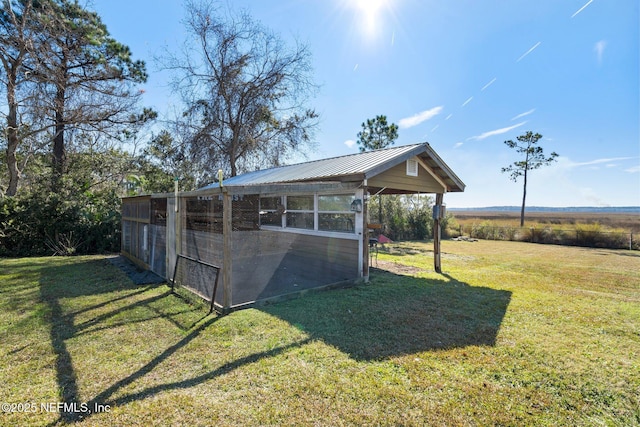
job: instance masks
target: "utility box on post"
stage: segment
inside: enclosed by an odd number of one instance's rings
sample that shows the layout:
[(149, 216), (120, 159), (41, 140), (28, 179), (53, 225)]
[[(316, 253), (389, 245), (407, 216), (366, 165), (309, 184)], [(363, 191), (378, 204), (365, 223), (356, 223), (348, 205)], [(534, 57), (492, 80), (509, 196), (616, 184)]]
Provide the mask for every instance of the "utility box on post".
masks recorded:
[(442, 204), (444, 205), (434, 205), (433, 208), (432, 216), (434, 220), (439, 220), (444, 218), (446, 214), (446, 205)]

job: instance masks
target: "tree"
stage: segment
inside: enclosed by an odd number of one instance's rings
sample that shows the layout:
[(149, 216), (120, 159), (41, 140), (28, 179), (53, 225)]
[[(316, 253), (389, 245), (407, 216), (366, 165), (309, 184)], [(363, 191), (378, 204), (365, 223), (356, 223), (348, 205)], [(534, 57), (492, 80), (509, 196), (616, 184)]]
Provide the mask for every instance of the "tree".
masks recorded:
[(517, 137), (517, 142), (510, 140), (504, 142), (508, 147), (514, 149), (520, 154), (524, 156), (523, 160), (517, 161), (507, 167), (502, 167), (501, 172), (510, 174), (510, 179), (515, 182), (522, 176), (524, 179), (523, 194), (521, 210), (520, 227), (524, 226), (526, 194), (528, 175), (529, 171), (548, 165), (555, 160), (558, 154), (553, 151), (549, 157), (545, 157), (542, 146), (537, 145), (538, 141), (542, 138), (542, 134), (534, 133), (529, 131), (524, 134)]
[(147, 181), (147, 191), (154, 192), (168, 192), (173, 191), (175, 178), (179, 178), (181, 191), (189, 191), (197, 189), (198, 184), (204, 184), (201, 170), (189, 160), (185, 152), (185, 144), (179, 144), (168, 130), (162, 130), (159, 134), (153, 137), (138, 161), (140, 169)]
[[(369, 119), (364, 123), (362, 123), (362, 131), (357, 134), (357, 142), (359, 146), (360, 152), (382, 149), (393, 144), (398, 137), (398, 126), (392, 123), (389, 126), (386, 115), (378, 115), (373, 119)], [(382, 216), (383, 204), (381, 199), (382, 195), (377, 196), (380, 199), (378, 203), (378, 218), (382, 223)]]
[(392, 123), (390, 126), (387, 122), (387, 117), (384, 115), (379, 115), (372, 119), (368, 119), (366, 123), (362, 123), (362, 131), (357, 134), (357, 143), (359, 144), (361, 153), (362, 152), (373, 150), (381, 149), (393, 144), (398, 137), (398, 126)]
[(149, 119), (149, 114), (131, 115), (142, 93), (134, 90), (134, 85), (146, 81), (147, 76), (144, 62), (132, 60), (129, 48), (113, 39), (96, 13), (86, 10), (76, 0), (3, 0), (0, 12), (0, 60), (3, 68), (1, 88), (6, 92), (8, 112), (4, 128), (7, 138), (7, 152), (6, 159), (9, 175), (7, 194), (12, 196), (16, 193), (20, 176), (17, 154), (25, 141), (52, 144), (54, 177), (62, 175), (67, 167), (67, 147), (74, 136), (84, 140), (97, 140), (96, 134), (105, 134), (110, 138), (116, 138), (137, 118)]
[(183, 127), (182, 138), (188, 146), (188, 153), (192, 160), (200, 162), (202, 168), (214, 171), (221, 167), (230, 176), (249, 170), (281, 165), (288, 156), (310, 145), (313, 131), (317, 124), (317, 113), (304, 105), (317, 88), (311, 81), (311, 55), (306, 46), (298, 43), (290, 48), (276, 35), (252, 19), (246, 12), (236, 13), (229, 9), (222, 15), (211, 2), (188, 1), (186, 26), (190, 37), (181, 56), (168, 54), (162, 61), (166, 68), (175, 71), (174, 90), (181, 94), (187, 108), (180, 120)]
[(148, 115), (131, 115), (142, 93), (134, 90), (134, 84), (146, 82), (147, 76), (144, 62), (132, 60), (129, 48), (110, 37), (106, 27), (96, 13), (85, 9), (77, 1), (61, 0), (44, 0), (33, 4), (37, 16), (31, 24), (34, 28), (32, 58), (25, 66), (38, 84), (39, 94), (31, 106), (33, 116), (48, 124), (53, 146), (54, 183), (65, 171), (67, 166), (66, 141), (72, 131), (79, 136), (94, 133), (105, 133), (110, 137), (116, 137), (122, 125), (131, 125), (139, 117), (149, 119)]
[(3, 72), (0, 76), (1, 89), (5, 92), (7, 104), (6, 122), (0, 128), (6, 136), (6, 152), (5, 161), (7, 165), (8, 174), (7, 195), (12, 197), (16, 194), (20, 177), (20, 169), (18, 163), (17, 153), (21, 139), (25, 137), (19, 111), (25, 100), (21, 96), (20, 90), (23, 85), (28, 82), (28, 76), (24, 71), (24, 64), (29, 58), (29, 49), (32, 45), (31, 41), (29, 24), (33, 15), (32, 1), (25, 1), (3, 0), (0, 12), (0, 61)]

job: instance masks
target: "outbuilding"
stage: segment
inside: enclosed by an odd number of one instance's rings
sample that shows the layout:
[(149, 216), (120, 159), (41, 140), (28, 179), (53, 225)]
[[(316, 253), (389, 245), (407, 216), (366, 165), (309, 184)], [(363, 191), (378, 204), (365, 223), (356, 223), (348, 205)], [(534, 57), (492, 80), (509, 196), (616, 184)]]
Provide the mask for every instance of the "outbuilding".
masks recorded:
[[(219, 267), (220, 282), (214, 300), (217, 307), (227, 310), (307, 290), (360, 280), (368, 281), (369, 276), (370, 225), (367, 211), (369, 198), (381, 194), (435, 194), (434, 219), (434, 269), (440, 273), (440, 234), (439, 220), (444, 213), (443, 197), (445, 193), (464, 191), (465, 185), (426, 142), (261, 170), (225, 179), (195, 191), (123, 198), (122, 215), (122, 253), (141, 266), (172, 281), (178, 257)], [(197, 283), (192, 287), (206, 297), (207, 292)], [(203, 280), (204, 273), (192, 273), (193, 277)]]

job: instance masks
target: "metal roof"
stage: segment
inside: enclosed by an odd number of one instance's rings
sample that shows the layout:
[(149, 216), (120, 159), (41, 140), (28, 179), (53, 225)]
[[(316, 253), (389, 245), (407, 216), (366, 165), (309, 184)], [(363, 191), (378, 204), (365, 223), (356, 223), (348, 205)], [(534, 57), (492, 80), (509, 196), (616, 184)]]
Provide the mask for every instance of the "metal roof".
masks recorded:
[[(464, 191), (465, 185), (450, 169), (427, 143), (420, 143), (324, 159), (291, 165), (250, 172), (223, 180), (223, 186), (240, 186), (293, 183), (297, 182), (348, 181), (356, 181), (371, 178), (415, 156), (420, 156), (448, 186), (447, 191)], [(200, 189), (209, 189), (219, 187), (219, 183), (214, 183)]]

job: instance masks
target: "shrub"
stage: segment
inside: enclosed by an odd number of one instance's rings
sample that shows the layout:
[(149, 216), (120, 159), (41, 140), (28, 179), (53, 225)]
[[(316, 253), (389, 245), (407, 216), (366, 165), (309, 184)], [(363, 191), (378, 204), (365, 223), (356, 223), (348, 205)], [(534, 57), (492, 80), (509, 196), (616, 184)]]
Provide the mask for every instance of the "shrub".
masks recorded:
[(100, 193), (76, 190), (58, 193), (48, 192), (27, 192), (15, 197), (5, 197), (0, 200), (0, 256), (31, 256), (35, 255), (100, 253), (118, 251), (120, 244), (120, 228), (119, 199), (116, 193), (110, 190)]

